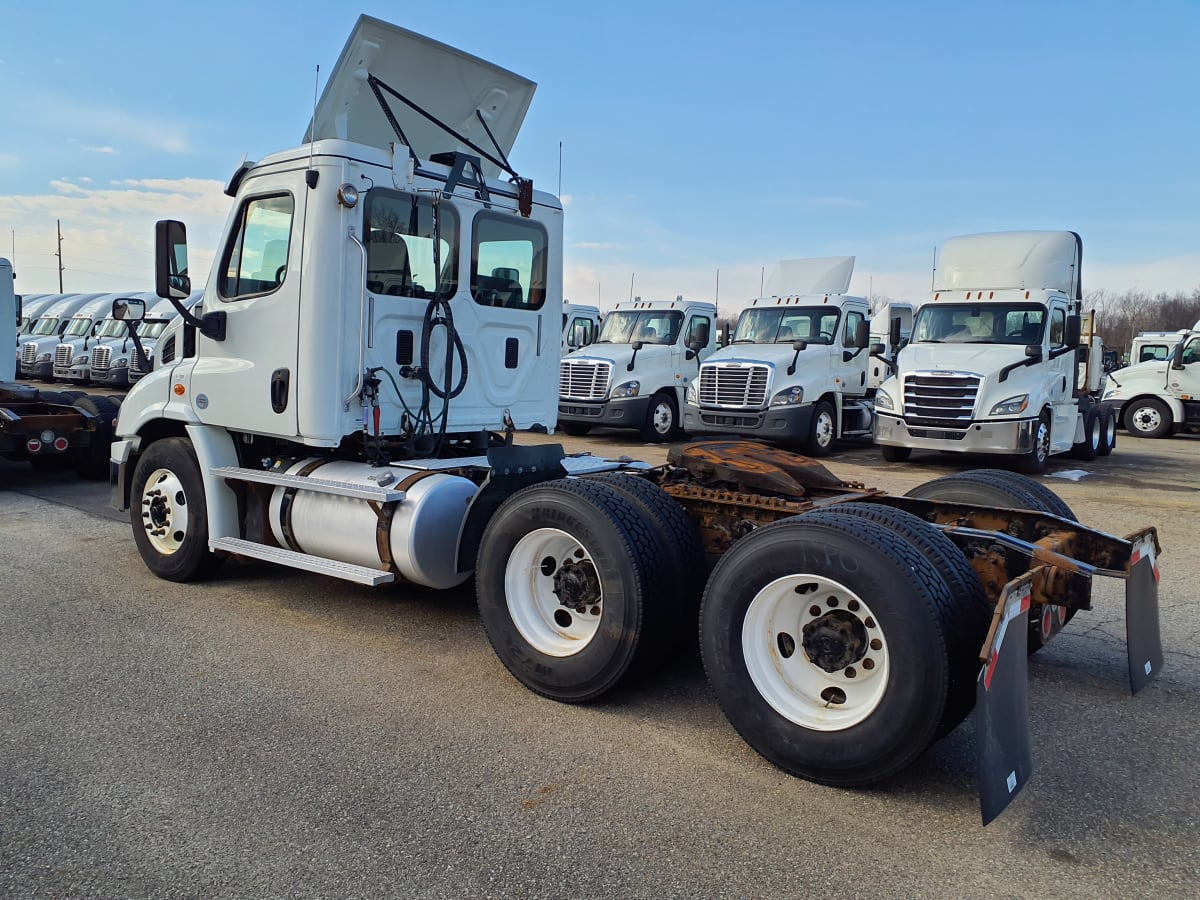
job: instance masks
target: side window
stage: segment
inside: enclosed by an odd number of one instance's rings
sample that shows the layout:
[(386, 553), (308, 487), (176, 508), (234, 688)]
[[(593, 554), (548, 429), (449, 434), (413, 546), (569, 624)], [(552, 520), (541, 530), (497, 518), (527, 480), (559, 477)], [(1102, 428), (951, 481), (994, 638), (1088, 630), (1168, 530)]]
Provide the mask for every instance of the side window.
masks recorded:
[(1200, 338), (1194, 338), (1185, 346), (1181, 360), (1182, 364), (1187, 365), (1200, 361)]
[(707, 316), (695, 315), (690, 320), (684, 343), (685, 347), (699, 341), (702, 347), (707, 347), (711, 333), (711, 321)]
[(854, 348), (857, 328), (859, 323), (865, 321), (865, 317), (861, 312), (855, 311), (850, 311), (847, 315), (842, 341), (843, 347), (850, 348)]
[(227, 301), (270, 293), (279, 288), (286, 276), (294, 206), (293, 198), (288, 194), (248, 199), (240, 211), (238, 226), (224, 252), (218, 288), (220, 296)]
[(1162, 345), (1145, 345), (1140, 348), (1138, 362), (1148, 361), (1150, 360), (1157, 361), (1166, 360), (1168, 353), (1168, 347), (1164, 344)]
[(547, 234), (541, 226), (531, 221), (489, 213), (481, 213), (475, 218), (472, 251), (471, 282), (472, 297), (479, 305), (531, 310), (541, 309), (545, 301), (547, 277)]
[(427, 197), (376, 188), (368, 192), (364, 215), (365, 245), (367, 249), (367, 288), (372, 294), (420, 298), (451, 297), (457, 292), (459, 218), (457, 212), (448, 201), (438, 204), (436, 224), (432, 200)]
[(1056, 308), (1051, 311), (1050, 332), (1050, 344), (1051, 348), (1059, 348), (1064, 346), (1065, 333), (1066, 311), (1061, 308)]

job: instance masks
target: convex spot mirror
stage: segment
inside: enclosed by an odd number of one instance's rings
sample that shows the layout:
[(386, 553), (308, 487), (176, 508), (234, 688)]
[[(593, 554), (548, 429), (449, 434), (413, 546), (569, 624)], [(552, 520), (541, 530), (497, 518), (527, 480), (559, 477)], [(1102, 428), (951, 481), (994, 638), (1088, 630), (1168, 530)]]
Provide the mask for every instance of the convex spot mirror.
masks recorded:
[(120, 321), (135, 322), (143, 320), (145, 315), (145, 304), (142, 300), (130, 298), (121, 298), (113, 301), (112, 308), (112, 318)]

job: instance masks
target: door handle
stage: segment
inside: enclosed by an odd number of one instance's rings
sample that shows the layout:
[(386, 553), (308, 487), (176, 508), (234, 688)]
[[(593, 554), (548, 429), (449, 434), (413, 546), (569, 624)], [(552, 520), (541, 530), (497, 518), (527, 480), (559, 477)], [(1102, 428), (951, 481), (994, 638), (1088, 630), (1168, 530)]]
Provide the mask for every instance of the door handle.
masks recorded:
[(270, 393), (272, 409), (277, 414), (283, 413), (287, 407), (289, 398), (290, 372), (287, 368), (282, 368), (272, 373), (270, 384)]

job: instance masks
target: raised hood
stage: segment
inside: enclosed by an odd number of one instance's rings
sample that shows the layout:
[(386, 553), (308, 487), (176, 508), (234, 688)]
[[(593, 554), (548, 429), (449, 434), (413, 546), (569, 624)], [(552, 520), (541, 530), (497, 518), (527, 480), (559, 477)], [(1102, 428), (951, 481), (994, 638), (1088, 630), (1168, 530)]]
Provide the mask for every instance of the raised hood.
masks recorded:
[(765, 288), (765, 296), (788, 296), (808, 294), (844, 294), (848, 289), (853, 272), (855, 256), (833, 257), (782, 260), (773, 268)]
[[(505, 157), (511, 152), (537, 84), (509, 71), (434, 40), (362, 14), (358, 20), (328, 80), (304, 140), (340, 139), (384, 149), (398, 140), (366, 80), (369, 73), (493, 155), (494, 146), (475, 114), (479, 109)], [(451, 135), (412, 108), (384, 92), (384, 96), (418, 158), (428, 159), (436, 153), (460, 150), (476, 155)], [(483, 159), (484, 175), (494, 177), (500, 172), (497, 167)]]
[(949, 239), (942, 246), (937, 259), (933, 288), (934, 292), (983, 289), (993, 290), (1014, 289), (1060, 291), (1075, 299), (1081, 298), (1080, 270), (1082, 241), (1076, 233), (1065, 231), (1015, 231), (967, 235)]

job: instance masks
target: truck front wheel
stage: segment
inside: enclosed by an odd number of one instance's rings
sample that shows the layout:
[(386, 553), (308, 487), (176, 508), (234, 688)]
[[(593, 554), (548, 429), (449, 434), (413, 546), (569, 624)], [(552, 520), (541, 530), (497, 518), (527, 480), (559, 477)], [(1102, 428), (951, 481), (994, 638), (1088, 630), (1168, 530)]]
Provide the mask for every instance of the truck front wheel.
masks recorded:
[(206, 501), (199, 465), (191, 443), (184, 438), (174, 437), (160, 440), (150, 445), (136, 465), (132, 483), (130, 513), (135, 542), (146, 565), (157, 576), (169, 581), (184, 582), (201, 579), (215, 572), (224, 559), (209, 551)]
[(832, 405), (826, 400), (821, 400), (814, 405), (810, 427), (810, 431), (806, 449), (809, 455), (815, 457), (824, 457), (830, 453), (834, 442), (837, 428), (835, 411)]
[(1145, 438), (1159, 438), (1167, 435), (1171, 430), (1173, 421), (1170, 409), (1162, 401), (1152, 397), (1148, 397), (1133, 401), (1126, 408), (1124, 414), (1125, 429), (1133, 436)]
[(1034, 426), (1033, 437), (1033, 447), (1026, 453), (1018, 458), (1018, 468), (1021, 473), (1028, 474), (1039, 474), (1045, 472), (1050, 454), (1051, 438), (1051, 421), (1048, 413), (1043, 412)]
[(728, 720), (755, 750), (782, 769), (813, 781), (840, 786), (864, 785), (884, 779), (908, 765), (934, 741), (945, 709), (951, 665), (945, 636), (956, 602), (939, 572), (924, 554), (893, 530), (876, 522), (831, 511), (818, 517), (800, 516), (762, 527), (736, 543), (716, 566), (706, 588), (701, 614), (701, 644), (705, 670)]
[(670, 440), (676, 434), (679, 419), (676, 403), (673, 397), (664, 392), (658, 392), (651, 400), (641, 432), (642, 438), (648, 442), (659, 443)]

